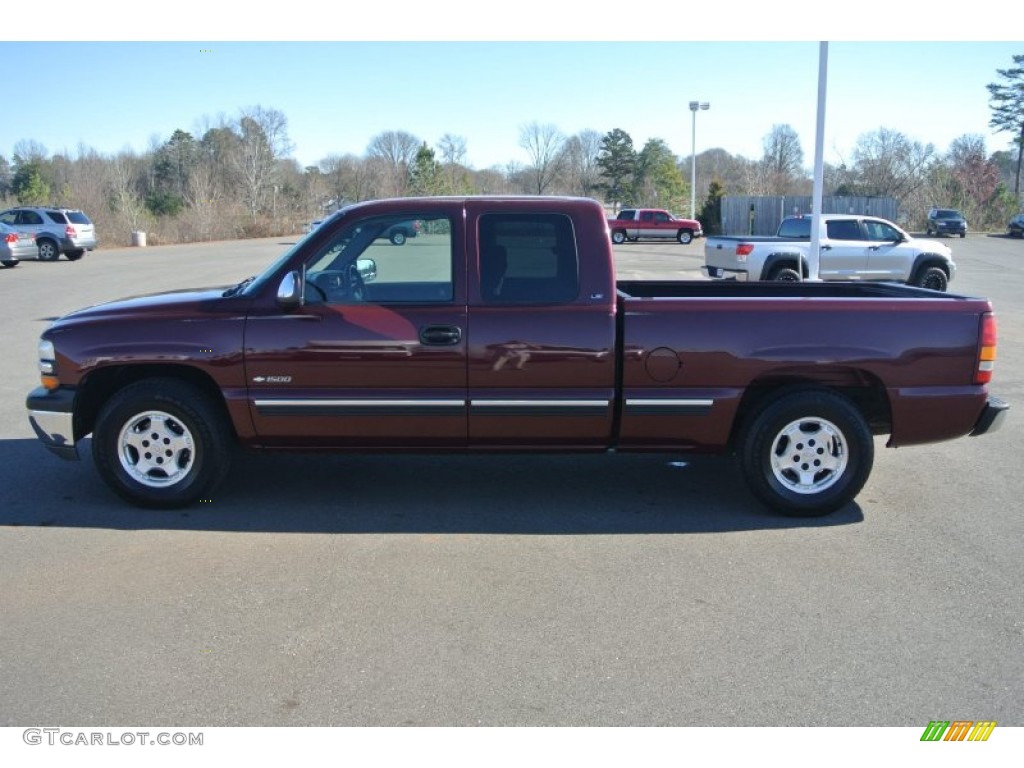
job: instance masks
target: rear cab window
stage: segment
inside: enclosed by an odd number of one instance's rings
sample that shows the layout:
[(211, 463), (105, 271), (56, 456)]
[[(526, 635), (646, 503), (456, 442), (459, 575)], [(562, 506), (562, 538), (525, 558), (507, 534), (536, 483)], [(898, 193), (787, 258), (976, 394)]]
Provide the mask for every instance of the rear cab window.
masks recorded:
[(486, 304), (551, 304), (570, 303), (577, 299), (580, 290), (578, 249), (571, 219), (563, 214), (524, 213), (520, 214), (485, 214), (480, 217), (478, 228), (480, 263), (481, 296)]

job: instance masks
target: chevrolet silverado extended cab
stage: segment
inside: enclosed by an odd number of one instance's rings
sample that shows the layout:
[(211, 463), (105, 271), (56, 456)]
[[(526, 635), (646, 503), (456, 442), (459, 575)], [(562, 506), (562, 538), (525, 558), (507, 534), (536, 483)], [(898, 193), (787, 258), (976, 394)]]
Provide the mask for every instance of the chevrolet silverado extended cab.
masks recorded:
[[(96, 468), (114, 491), (139, 506), (173, 508), (208, 498), (225, 475), (235, 443), (254, 449), (370, 451), (631, 451), (738, 455), (741, 470), (756, 498), (785, 514), (810, 515), (833, 511), (856, 497), (873, 466), (874, 434), (888, 434), (889, 446), (906, 446), (989, 432), (1003, 421), (1007, 405), (987, 392), (996, 353), (996, 326), (990, 302), (895, 285), (616, 281), (606, 219), (598, 202), (589, 199), (442, 197), (377, 201), (353, 205), (336, 213), (256, 277), (235, 285), (127, 299), (83, 309), (56, 320), (39, 343), (41, 383), (27, 398), (30, 423), (45, 445), (63, 458), (78, 458), (77, 443), (89, 434)], [(379, 236), (396, 222), (421, 221), (420, 235), (399, 249)]]
[(609, 219), (608, 225), (613, 243), (620, 244), (626, 241), (636, 241), (640, 239), (674, 239), (683, 244), (688, 244), (695, 238), (703, 235), (701, 224), (695, 220), (677, 218), (667, 211), (658, 209), (622, 209), (615, 219)]
[[(915, 239), (891, 222), (876, 217), (824, 213), (821, 218), (819, 276), (823, 280), (895, 281), (944, 292), (957, 270), (950, 249), (937, 241)], [(775, 237), (719, 236), (708, 238), (705, 244), (705, 272), (709, 277), (752, 281), (761, 280), (798, 281), (808, 274), (807, 259), (810, 248), (811, 217), (795, 216), (784, 218)]]

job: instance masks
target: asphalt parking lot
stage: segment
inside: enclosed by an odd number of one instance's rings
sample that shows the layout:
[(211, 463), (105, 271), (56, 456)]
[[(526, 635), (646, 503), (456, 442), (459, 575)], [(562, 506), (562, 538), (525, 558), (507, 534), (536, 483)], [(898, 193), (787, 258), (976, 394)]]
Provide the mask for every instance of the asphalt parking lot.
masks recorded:
[[(214, 503), (176, 512), (146, 512), (124, 505), (103, 486), (89, 460), (65, 463), (38, 445), (25, 418), (24, 397), (37, 384), (36, 340), (50, 319), (87, 304), (141, 293), (237, 282), (281, 254), (288, 239), (97, 251), (78, 262), (27, 263), (0, 273), (4, 328), (0, 343), (0, 617), (0, 725), (443, 725), (926, 726), (930, 720), (964, 718), (1024, 726), (1024, 578), (1021, 457), (1024, 429), (1024, 241), (975, 234), (949, 242), (960, 269), (951, 291), (991, 297), (1001, 326), (994, 390), (1014, 406), (1002, 432), (898, 451), (878, 447), (873, 475), (855, 503), (824, 519), (777, 518), (753, 502), (728, 459), (682, 462), (666, 456), (244, 456)], [(622, 278), (698, 278), (703, 243), (625, 244), (615, 254)]]

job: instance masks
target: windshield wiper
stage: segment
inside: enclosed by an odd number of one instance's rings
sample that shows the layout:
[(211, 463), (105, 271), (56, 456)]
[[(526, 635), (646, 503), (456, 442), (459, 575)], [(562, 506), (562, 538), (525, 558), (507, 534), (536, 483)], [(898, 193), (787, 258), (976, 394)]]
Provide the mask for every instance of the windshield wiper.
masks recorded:
[(238, 284), (228, 289), (224, 292), (223, 297), (228, 297), (237, 295), (255, 280), (255, 276), (250, 276)]

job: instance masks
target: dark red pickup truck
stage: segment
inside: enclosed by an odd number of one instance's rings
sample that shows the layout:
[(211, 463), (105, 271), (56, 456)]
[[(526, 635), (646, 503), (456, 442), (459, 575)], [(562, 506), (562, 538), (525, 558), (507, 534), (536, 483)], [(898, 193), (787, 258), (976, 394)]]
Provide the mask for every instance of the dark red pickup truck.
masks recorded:
[[(889, 434), (889, 446), (904, 446), (984, 433), (1000, 425), (1008, 406), (986, 392), (995, 357), (995, 323), (989, 302), (896, 285), (840, 283), (615, 282), (612, 248), (603, 211), (596, 201), (570, 198), (454, 198), (390, 199), (358, 204), (338, 212), (259, 275), (232, 287), (133, 298), (81, 310), (55, 321), (39, 342), (42, 383), (26, 400), (31, 423), (42, 442), (64, 458), (77, 458), (77, 442), (91, 433), (94, 461), (107, 483), (124, 498), (146, 507), (177, 507), (208, 497), (227, 472), (232, 444), (268, 449), (375, 451), (648, 451), (738, 454), (743, 475), (759, 500), (787, 514), (828, 513), (854, 498), (871, 472), (875, 434)], [(418, 237), (397, 248), (378, 236), (389, 226), (418, 221)]]

